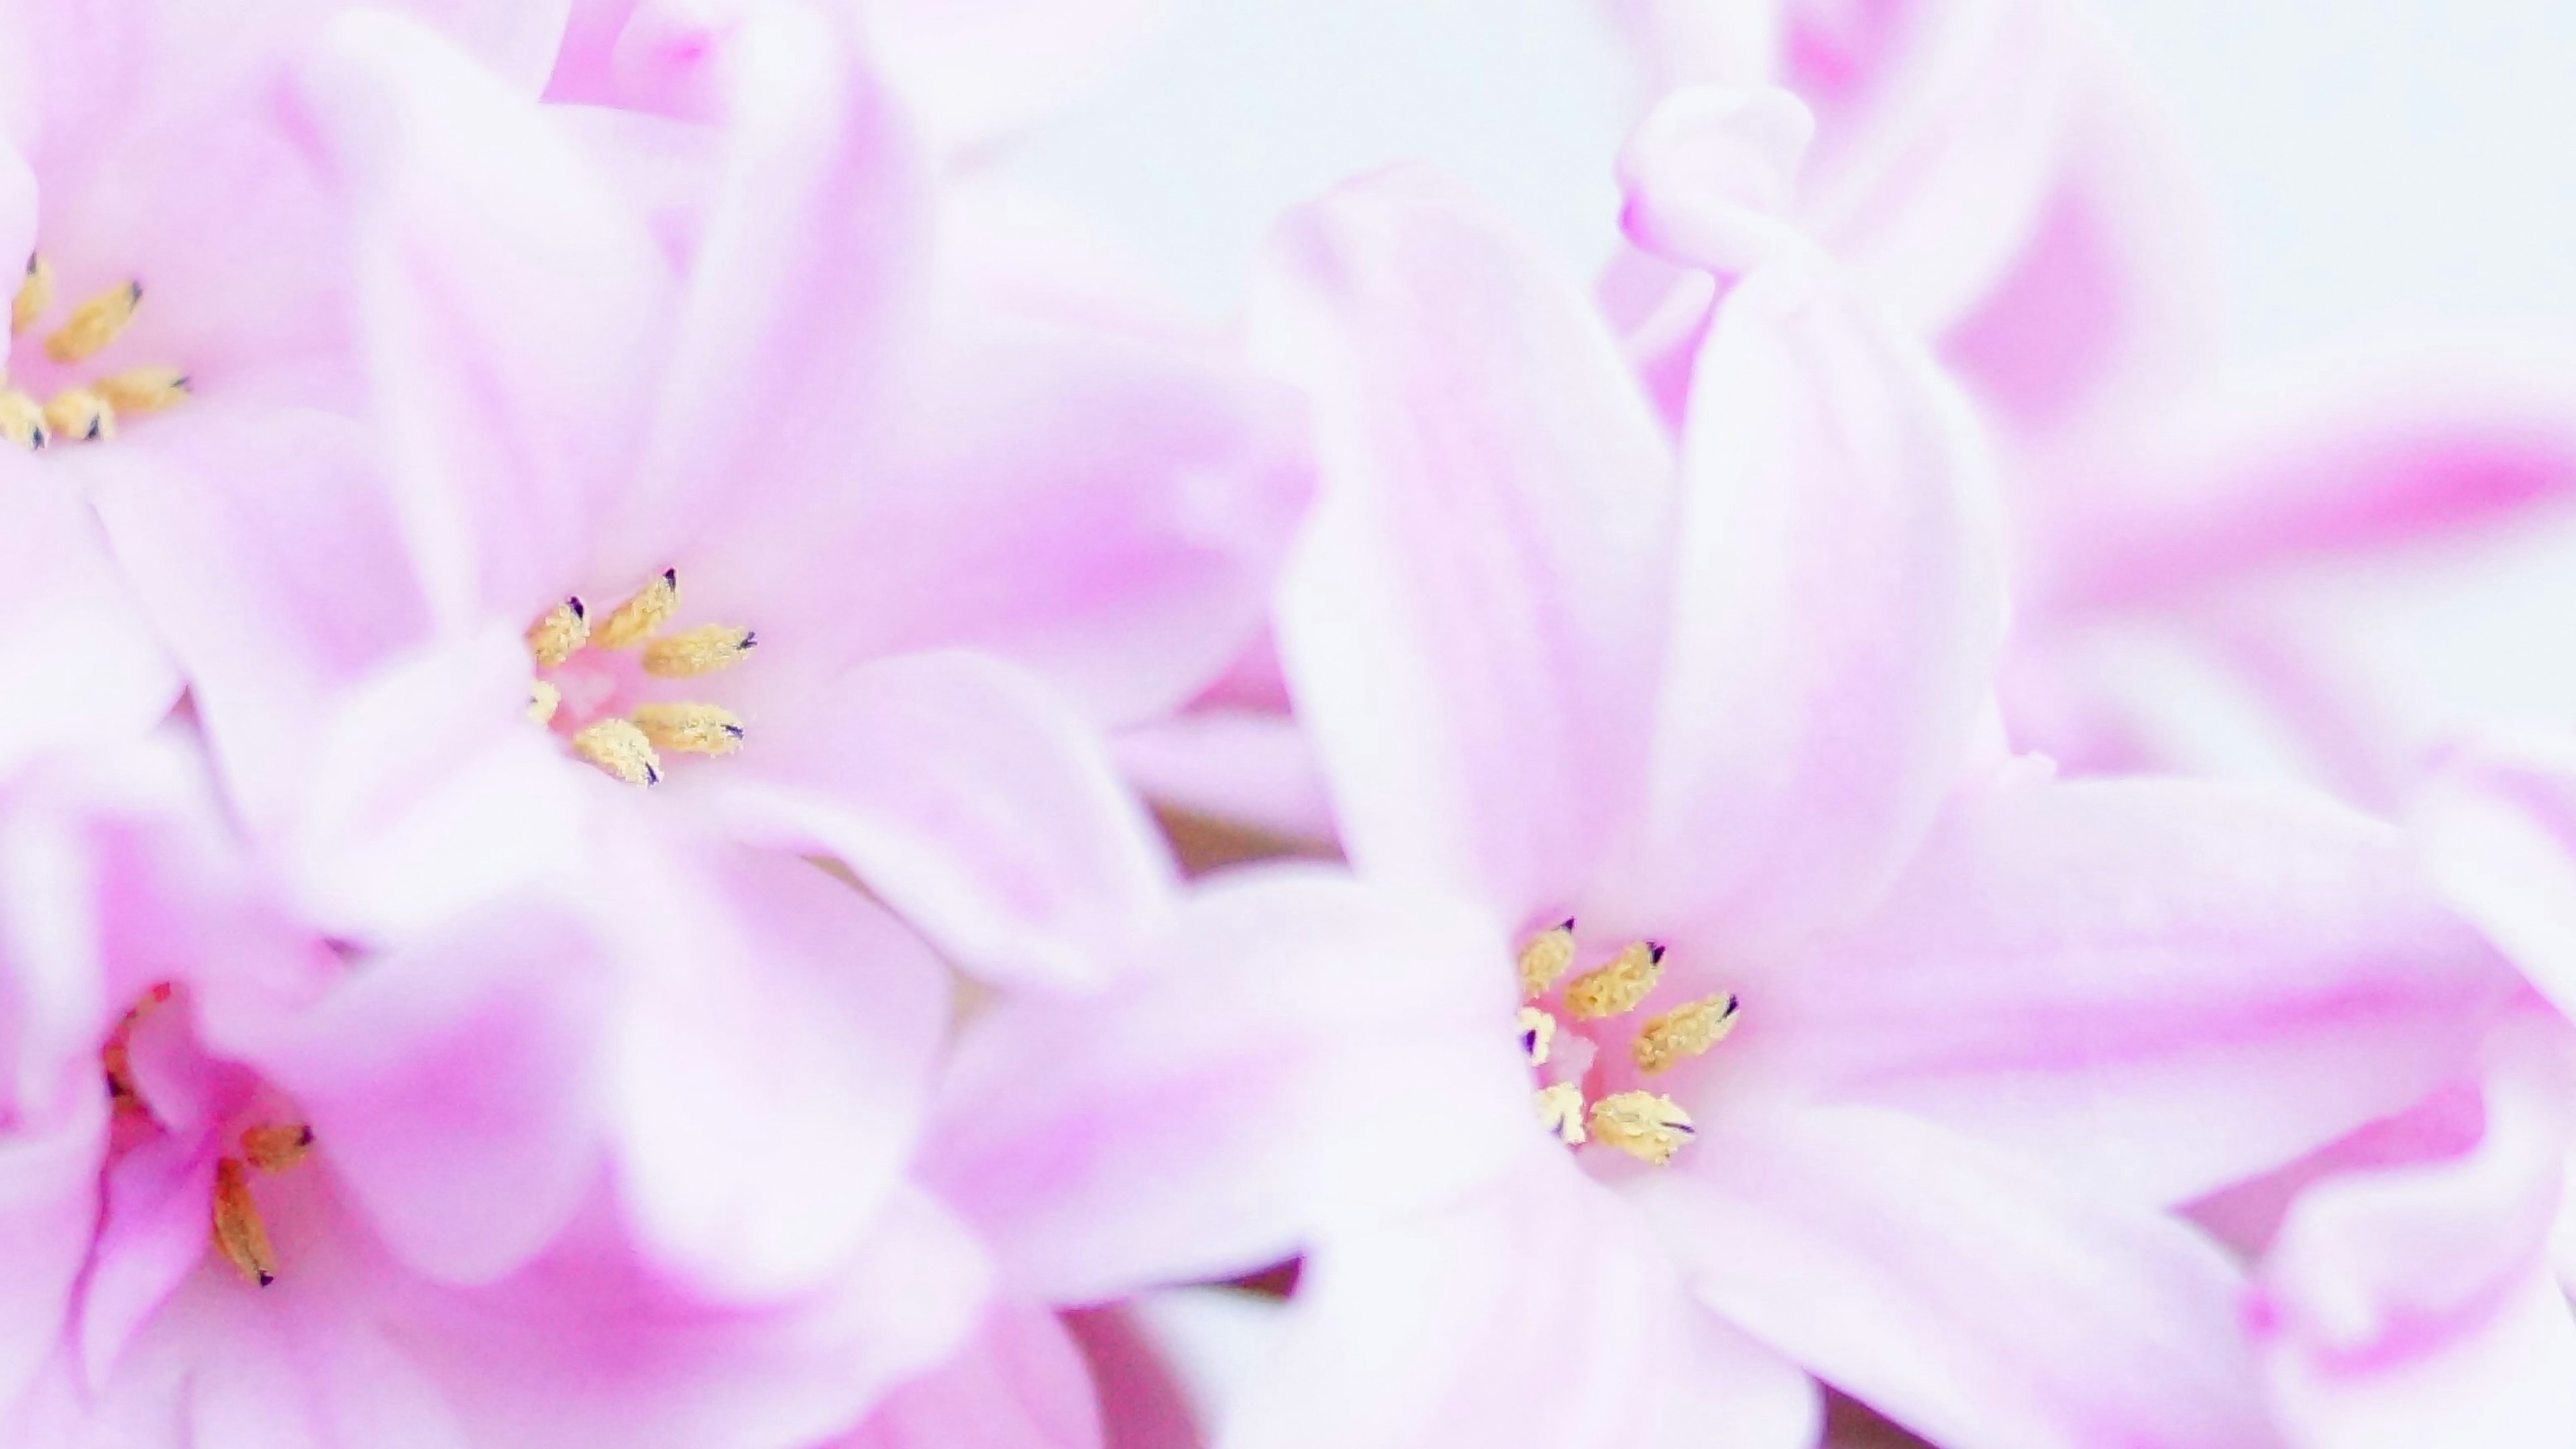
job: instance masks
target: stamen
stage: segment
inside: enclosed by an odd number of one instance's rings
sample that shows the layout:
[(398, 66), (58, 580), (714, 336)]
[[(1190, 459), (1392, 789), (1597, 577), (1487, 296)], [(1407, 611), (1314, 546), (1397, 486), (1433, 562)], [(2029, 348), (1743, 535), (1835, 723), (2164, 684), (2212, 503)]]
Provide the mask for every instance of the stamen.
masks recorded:
[(39, 254), (30, 254), (21, 284), (13, 300), (11, 327), (12, 335), (23, 334), (37, 322), (51, 306), (53, 289), (50, 267)]
[(1523, 1007), (1518, 1014), (1521, 1042), (1526, 1057), (1532, 1066), (1543, 1065), (1548, 1061), (1557, 1025), (1555, 1018), (1549, 1013), (1536, 1007)]
[(1660, 980), (1663, 947), (1642, 941), (1627, 945), (1610, 963), (1577, 977), (1565, 990), (1565, 1005), (1578, 1022), (1618, 1016), (1636, 1008)]
[(191, 391), (191, 379), (177, 369), (166, 367), (143, 367), (120, 372), (99, 380), (90, 386), (120, 415), (139, 415), (161, 411), (187, 398)]
[(738, 718), (720, 707), (698, 703), (642, 704), (629, 716), (653, 746), (660, 750), (720, 756), (739, 750), (746, 731)]
[(582, 757), (623, 782), (641, 786), (659, 784), (659, 760), (642, 730), (626, 719), (601, 719), (571, 735), (570, 746)]
[(60, 365), (84, 361), (109, 345), (127, 327), (144, 292), (139, 282), (129, 281), (93, 296), (76, 307), (66, 322), (47, 336), (44, 343), (47, 356)]
[(61, 391), (45, 404), (44, 415), (50, 433), (55, 437), (83, 441), (99, 441), (114, 437), (115, 418), (113, 409), (97, 391), (85, 387), (73, 387)]
[(1731, 994), (1700, 999), (1656, 1016), (1645, 1022), (1631, 1045), (1631, 1057), (1640, 1071), (1649, 1075), (1661, 1073), (1680, 1061), (1701, 1055), (1728, 1036), (1736, 1024), (1739, 1000)]
[(0, 388), (0, 437), (30, 451), (42, 450), (50, 440), (50, 432), (46, 424), (44, 410), (33, 397), (19, 390)]
[(532, 721), (541, 725), (549, 724), (561, 703), (561, 695), (558, 687), (546, 680), (532, 680), (527, 714)]
[(561, 664), (589, 640), (591, 632), (585, 607), (576, 595), (552, 608), (545, 617), (527, 631), (526, 637), (532, 656), (541, 668), (552, 668)]
[(1522, 994), (1525, 999), (1535, 999), (1545, 994), (1572, 965), (1576, 954), (1573, 920), (1569, 919), (1558, 926), (1537, 934), (1522, 948), (1518, 964)]
[(276, 1281), (277, 1260), (249, 1188), (245, 1167), (241, 1160), (226, 1156), (217, 1163), (213, 1200), (213, 1237), (218, 1247), (245, 1279), (263, 1288)]
[(591, 640), (597, 647), (614, 650), (634, 647), (652, 636), (677, 611), (680, 596), (675, 569), (666, 569), (659, 577), (622, 603), (594, 631)]
[(1651, 1165), (1664, 1166), (1695, 1133), (1688, 1113), (1667, 1096), (1640, 1091), (1613, 1094), (1593, 1104), (1590, 1113), (1591, 1132), (1605, 1144)]
[(721, 625), (705, 625), (652, 641), (645, 648), (642, 663), (646, 672), (659, 677), (690, 677), (729, 667), (739, 661), (757, 645), (753, 631)]
[(1587, 1140), (1584, 1124), (1584, 1103), (1579, 1085), (1572, 1082), (1561, 1082), (1538, 1090), (1533, 1097), (1540, 1124), (1568, 1146), (1579, 1146)]
[(250, 1165), (264, 1172), (276, 1173), (296, 1165), (308, 1155), (315, 1139), (310, 1125), (265, 1125), (245, 1129), (239, 1137), (244, 1156)]

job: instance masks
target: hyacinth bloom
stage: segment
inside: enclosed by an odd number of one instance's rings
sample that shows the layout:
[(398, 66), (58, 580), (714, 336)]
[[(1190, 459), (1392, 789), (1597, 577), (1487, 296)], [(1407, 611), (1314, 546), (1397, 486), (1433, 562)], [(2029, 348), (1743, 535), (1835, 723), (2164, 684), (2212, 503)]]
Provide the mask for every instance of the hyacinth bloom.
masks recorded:
[(1323, 493), (1282, 590), (1280, 648), (1297, 709), (1326, 765), (1347, 850), (1363, 877), (1476, 910), (1493, 942), (1472, 990), (1484, 1027), (1523, 1049), (1518, 1083), (1416, 1134), (1438, 1146), (1519, 1119), (1482, 1188), (1421, 1212), (1335, 1226), (1311, 1247), (1292, 1340), (1233, 1428), (1239, 1443), (1805, 1443), (1815, 1419), (1811, 1372), (1946, 1445), (2263, 1442), (2268, 1430), (2228, 1259), (2157, 1205), (2196, 1198), (2403, 1107), (2462, 1066), (2510, 977), (2414, 883), (2397, 833), (2294, 794), (2169, 782), (2062, 784), (1994, 747), (1990, 687), (2003, 621), (1999, 549), (1974, 431), (1926, 362), (1810, 256), (1776, 260), (1731, 291), (1696, 361), (1681, 455), (1583, 297), (1434, 181), (1402, 172), (1352, 187), (1290, 224), (1256, 315), (1269, 353), (1316, 397)]
[[(974, 1244), (918, 1194), (851, 1176), (861, 1120), (903, 1111), (906, 1069), (917, 1085), (945, 1005), (937, 968), (884, 914), (812, 870), (757, 881), (758, 916), (688, 876), (652, 882), (656, 930), (696, 927), (691, 948), (728, 968), (695, 984), (650, 967), (618, 928), (637, 907), (562, 894), (560, 869), (445, 903), (434, 926), (356, 943), (304, 927), (225, 833), (192, 746), (170, 739), (51, 761), (14, 779), (0, 813), (9, 848), (7, 955), (0, 976), (10, 1047), (6, 1151), (12, 1170), (0, 1407), (11, 1444), (441, 1445), (493, 1443), (811, 1444), (844, 1426), (890, 1384), (934, 1363), (973, 1326), (987, 1269)], [(676, 1219), (714, 1214), (705, 1239), (756, 1256), (768, 1245), (744, 1177), (822, 1135), (846, 1144), (834, 1169), (792, 1185), (805, 1220), (868, 1203), (865, 1236), (796, 1292), (758, 1302), (707, 1288), (646, 1247)], [(501, 809), (513, 792), (496, 790), (426, 809)], [(918, 989), (902, 1002), (887, 963), (906, 958)]]
[[(1699, 86), (1788, 88), (1813, 118), (1809, 153), (1689, 143), (1683, 117), (1725, 111), (1711, 93), (1671, 97), (1628, 154), (1631, 236), (1641, 245), (1604, 280), (1604, 301), (1669, 415), (1676, 416), (1712, 299), (1749, 260), (1727, 230), (1664, 225), (1681, 214), (1796, 225), (1933, 342), (1975, 400), (2000, 445), (2015, 539), (2017, 628), (2002, 687), (2013, 738), (2088, 773), (2203, 763), (2210, 749), (2174, 698), (2244, 699), (2297, 771), (2378, 807), (2397, 804), (2426, 725), (2337, 651), (2284, 585), (2325, 564), (2395, 557), (2557, 504), (2576, 482), (2576, 365), (2516, 341), (2451, 337), (2229, 377), (2216, 368), (2211, 227), (2162, 119), (2092, 18), (2063, 0), (1860, 7), (1800, 1), (1739, 7), (1626, 0), (1614, 7), (1640, 45), (1658, 94)], [(2178, 643), (2201, 693), (2173, 689), (2171, 668), (2137, 683), (2138, 647)]]

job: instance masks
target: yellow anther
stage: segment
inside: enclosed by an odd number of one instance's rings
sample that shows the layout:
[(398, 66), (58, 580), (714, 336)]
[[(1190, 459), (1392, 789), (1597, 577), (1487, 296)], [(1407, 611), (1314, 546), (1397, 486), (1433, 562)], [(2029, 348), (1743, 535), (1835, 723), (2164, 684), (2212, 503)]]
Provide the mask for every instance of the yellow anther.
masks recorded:
[(526, 637), (532, 656), (541, 668), (552, 668), (561, 664), (589, 640), (591, 633), (586, 610), (581, 600), (575, 595), (556, 605), (539, 621), (527, 631)]
[(40, 320), (51, 305), (53, 293), (52, 275), (49, 266), (39, 254), (30, 254), (21, 284), (13, 299), (11, 331), (13, 335), (23, 334)]
[(225, 1156), (217, 1164), (213, 1196), (213, 1238), (218, 1247), (246, 1280), (264, 1288), (276, 1280), (277, 1260), (249, 1188), (246, 1167), (241, 1160)]
[(1531, 1065), (1544, 1065), (1549, 1059), (1557, 1023), (1550, 1013), (1535, 1007), (1523, 1007), (1518, 1014), (1519, 1034), (1524, 1053)]
[(659, 760), (643, 731), (626, 719), (601, 719), (571, 735), (570, 744), (576, 753), (618, 779), (639, 786), (657, 784), (660, 777)]
[(314, 1133), (308, 1124), (250, 1127), (240, 1134), (240, 1144), (248, 1164), (264, 1172), (279, 1172), (296, 1165), (308, 1155), (314, 1141)]
[(1637, 1031), (1637, 1040), (1628, 1043), (1628, 1055), (1648, 1077), (1696, 1056), (1723, 1041), (1735, 1027), (1736, 999), (1731, 996), (1707, 996), (1648, 1019)]
[(1674, 1154), (1691, 1140), (1694, 1130), (1688, 1113), (1668, 1097), (1641, 1091), (1629, 1091), (1606, 1096), (1590, 1106), (1591, 1133), (1605, 1144), (1652, 1165), (1667, 1165)]
[(590, 642), (604, 649), (626, 649), (642, 644), (662, 627), (677, 610), (680, 598), (675, 570), (666, 569), (661, 575), (618, 606), (593, 632)]
[(0, 437), (22, 448), (41, 451), (51, 439), (44, 410), (33, 397), (19, 390), (0, 388)]
[(99, 441), (112, 438), (115, 432), (115, 412), (104, 397), (90, 387), (73, 387), (58, 392), (43, 407), (48, 430), (54, 438), (76, 441)]
[(46, 337), (44, 345), (47, 356), (60, 365), (84, 361), (112, 343), (128, 325), (144, 292), (139, 282), (130, 281), (105, 290), (81, 303), (64, 323)]
[(177, 369), (168, 367), (142, 367), (116, 373), (91, 384), (91, 388), (121, 415), (140, 415), (163, 410), (187, 398), (191, 389), (189, 377)]
[(554, 687), (550, 681), (532, 678), (528, 683), (528, 717), (540, 724), (554, 724), (555, 711), (563, 707), (563, 691)]
[(661, 750), (721, 756), (735, 752), (741, 745), (746, 731), (738, 717), (718, 706), (694, 703), (642, 704), (629, 716), (654, 747)]
[(1572, 1082), (1561, 1082), (1538, 1090), (1533, 1098), (1538, 1118), (1542, 1126), (1569, 1146), (1579, 1146), (1587, 1140), (1584, 1122), (1585, 1106), (1580, 1087)]
[(1534, 936), (1521, 950), (1518, 965), (1521, 990), (1524, 999), (1535, 999), (1549, 991), (1573, 964), (1577, 949), (1571, 920)]
[(706, 625), (654, 640), (645, 646), (642, 662), (645, 672), (665, 678), (688, 677), (712, 672), (736, 664), (757, 645), (753, 631), (722, 625)]
[(1612, 961), (1578, 977), (1566, 987), (1564, 1000), (1569, 1011), (1578, 1022), (1620, 1016), (1640, 1004), (1660, 980), (1663, 949), (1650, 943), (1638, 942), (1626, 945)]

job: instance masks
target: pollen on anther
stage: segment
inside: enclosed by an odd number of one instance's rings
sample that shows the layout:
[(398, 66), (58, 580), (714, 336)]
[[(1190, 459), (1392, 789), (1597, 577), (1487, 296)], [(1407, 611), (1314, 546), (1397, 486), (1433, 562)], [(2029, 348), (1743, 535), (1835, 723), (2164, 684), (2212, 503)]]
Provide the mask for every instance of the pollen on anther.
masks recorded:
[(19, 287), (13, 299), (11, 326), (12, 335), (22, 334), (37, 323), (51, 306), (53, 291), (51, 270), (40, 254), (31, 254)]
[(244, 1129), (239, 1139), (243, 1154), (249, 1165), (264, 1172), (275, 1173), (296, 1165), (308, 1155), (316, 1138), (309, 1124), (259, 1126)]
[(15, 389), (0, 389), (0, 438), (30, 451), (41, 451), (51, 439), (43, 408), (32, 396)]
[(660, 778), (659, 760), (643, 731), (628, 720), (611, 718), (597, 721), (572, 734), (569, 743), (578, 755), (625, 783), (642, 786), (657, 784)]
[(694, 703), (664, 703), (638, 706), (629, 717), (656, 749), (716, 756), (731, 754), (740, 748), (746, 732), (738, 717), (718, 706)]
[(1631, 1057), (1640, 1071), (1649, 1075), (1661, 1073), (1681, 1061), (1703, 1054), (1732, 1032), (1739, 1012), (1739, 1000), (1731, 994), (1707, 997), (1660, 1014), (1646, 1021), (1631, 1044)]
[(47, 356), (57, 364), (71, 364), (86, 360), (113, 342), (129, 323), (144, 292), (139, 282), (126, 282), (96, 294), (76, 307), (64, 324), (46, 336), (44, 345)]
[(115, 432), (115, 413), (108, 401), (92, 388), (74, 387), (57, 392), (44, 406), (44, 418), (53, 437), (84, 441), (102, 441), (113, 437)]
[(1590, 1106), (1590, 1131), (1603, 1143), (1651, 1165), (1662, 1166), (1695, 1134), (1689, 1114), (1668, 1096), (1640, 1091), (1630, 1091), (1608, 1095)]
[(619, 605), (592, 633), (591, 643), (603, 649), (620, 650), (640, 645), (658, 631), (676, 612), (680, 598), (676, 569), (667, 570)]
[(142, 367), (116, 373), (91, 384), (91, 389), (119, 414), (146, 414), (160, 411), (186, 399), (191, 393), (190, 378), (174, 367)]
[(1574, 979), (1565, 990), (1566, 1009), (1580, 1022), (1620, 1016), (1638, 1006), (1660, 980), (1662, 951), (1651, 943), (1635, 942), (1623, 948), (1613, 960)]
[(557, 686), (547, 680), (532, 680), (527, 714), (532, 721), (540, 725), (548, 725), (561, 705), (561, 693)]
[(1534, 1104), (1540, 1124), (1568, 1146), (1580, 1146), (1587, 1140), (1585, 1125), (1585, 1106), (1580, 1087), (1574, 1082), (1560, 1082), (1538, 1090), (1534, 1095)]
[(556, 605), (541, 619), (527, 631), (526, 638), (532, 656), (540, 667), (551, 668), (558, 666), (584, 646), (591, 636), (586, 610), (580, 599), (575, 595)]
[(757, 645), (753, 631), (722, 625), (705, 625), (653, 640), (645, 648), (641, 665), (648, 674), (668, 678), (690, 677), (715, 671), (736, 664)]
[(1549, 1059), (1557, 1026), (1555, 1018), (1545, 1010), (1535, 1007), (1522, 1007), (1517, 1015), (1521, 1046), (1528, 1061), (1532, 1066), (1544, 1065)]
[(1537, 934), (1523, 947), (1518, 960), (1519, 981), (1524, 999), (1535, 999), (1549, 991), (1572, 965), (1576, 954), (1574, 921), (1568, 920), (1559, 925)]
[(276, 1280), (277, 1259), (249, 1187), (246, 1167), (241, 1159), (226, 1157), (217, 1162), (212, 1205), (214, 1242), (248, 1282), (265, 1288)]

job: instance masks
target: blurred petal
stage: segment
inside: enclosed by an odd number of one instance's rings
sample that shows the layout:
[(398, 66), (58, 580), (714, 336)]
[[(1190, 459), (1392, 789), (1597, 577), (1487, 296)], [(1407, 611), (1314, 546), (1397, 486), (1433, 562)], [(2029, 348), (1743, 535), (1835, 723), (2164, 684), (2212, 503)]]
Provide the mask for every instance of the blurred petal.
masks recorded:
[(2420, 1098), (2467, 1062), (2480, 1034), (2513, 994), (2509, 972), (2434, 902), (2392, 830), (2322, 800), (2277, 787), (2172, 781), (2056, 782), (2021, 776), (1962, 797), (1880, 913), (1749, 1004), (1835, 1092), (1901, 1107), (2028, 1150), (2101, 1189), (2147, 1202), (2180, 1202), (2285, 1162)]
[(1292, 219), (1275, 244), (1254, 319), (1273, 362), (1313, 394), (1323, 495), (1283, 587), (1278, 629), (1292, 689), (1330, 777), (1353, 861), (1381, 880), (1461, 892), (1514, 919), (1561, 905), (1582, 888), (1636, 798), (1666, 594), (1673, 466), (1644, 398), (1582, 294), (1444, 185), (1421, 173), (1396, 172), (1354, 185)]
[(790, 707), (748, 721), (757, 745), (708, 775), (706, 797), (736, 837), (780, 848), (835, 855), (960, 965), (999, 980), (1064, 986), (1104, 981), (1165, 917), (1174, 868), (1141, 809), (1118, 780), (1103, 741), (1061, 702), (1005, 665), (965, 652), (889, 658), (854, 669)]
[(1867, 1109), (1783, 1107), (1701, 1132), (1685, 1160), (1634, 1189), (1702, 1301), (1764, 1343), (1917, 1433), (1955, 1449), (2083, 1449), (2104, 1444), (2261, 1445), (2269, 1442), (2247, 1345), (2235, 1315), (2241, 1280), (2220, 1252), (2178, 1222), (2143, 1210), (2099, 1204), (2020, 1160), (1894, 1115)]
[(1319, 867), (1276, 867), (1221, 877), (1193, 893), (1171, 935), (1153, 944), (1131, 982), (1096, 999), (1016, 999), (973, 1024), (958, 1049), (929, 1140), (924, 1178), (988, 1236), (1014, 1281), (1056, 1303), (1093, 1302), (1152, 1285), (1244, 1273), (1281, 1260), (1320, 1225), (1434, 1199), (1488, 1175), (1535, 1135), (1527, 1117), (1527, 1074), (1512, 1038), (1508, 955), (1489, 929), (1459, 910), (1420, 910)]
[(2484, 1131), (2472, 1150), (2458, 1158), (2332, 1178), (2309, 1189), (2295, 1205), (2265, 1265), (2255, 1317), (2283, 1426), (2301, 1449), (2387, 1449), (2440, 1442), (2535, 1445), (2576, 1439), (2576, 1318), (2554, 1278), (2547, 1250), (2571, 1140), (2571, 1079), (2563, 1039), (2506, 1038), (2486, 1082)]
[(1227, 1424), (1227, 1449), (1279, 1449), (1328, 1443), (1340, 1449), (1428, 1449), (1469, 1444), (1558, 1449), (1802, 1449), (1813, 1442), (1819, 1417), (1816, 1389), (1796, 1366), (1717, 1323), (1689, 1299), (1649, 1226), (1621, 1197), (1571, 1167), (1561, 1152), (1537, 1140), (1508, 1178), (1454, 1206), (1380, 1226), (1334, 1233), (1309, 1254), (1289, 1314), (1289, 1332)]
[(6, 527), (0, 527), (0, 676), (10, 680), (22, 703), (0, 717), (0, 770), (11, 770), (49, 748), (139, 736), (165, 715), (178, 697), (181, 681), (108, 553), (96, 519), (80, 498), (35, 463), (13, 455), (0, 464), (0, 489), (10, 501)]
[(1179, 0), (917, 0), (873, 0), (865, 7), (871, 38), (909, 103), (945, 151), (971, 151), (1007, 137), (1108, 76), (1155, 33)]
[(1622, 226), (1631, 240), (1658, 256), (1721, 274), (1740, 274), (1768, 259), (1804, 249), (1798, 234), (1783, 218), (1815, 122), (1793, 95), (1780, 90), (1694, 87), (1665, 98), (1626, 141), (1618, 161), (1626, 201)]
[(627, 959), (649, 967), (634, 984), (612, 1047), (620, 1141), (619, 1181), (642, 1235), (692, 1280), (724, 1295), (780, 1296), (806, 1289), (852, 1257), (883, 1213), (917, 1141), (929, 1072), (948, 1014), (948, 980), (929, 950), (863, 896), (803, 859), (715, 846), (698, 859), (679, 860), (631, 841), (608, 859), (626, 895)]
[(437, 617), (449, 625), (531, 619), (562, 591), (631, 463), (672, 285), (657, 245), (616, 185), (537, 109), (427, 32), (394, 17), (370, 14), (338, 17), (303, 82), (302, 99), (334, 177), (355, 211), (364, 349), (404, 527)]
[(2422, 786), (2412, 808), (2414, 834), (2427, 869), (2449, 904), (2475, 924), (2561, 1013), (2576, 1015), (2576, 737), (2557, 732), (2493, 730), (2463, 743), (2441, 760)]
[(2005, 619), (1998, 524), (1973, 423), (1927, 362), (1825, 276), (1802, 266), (1773, 269), (1748, 280), (1728, 298), (1702, 354), (1694, 386), (1680, 568), (1643, 839), (1616, 889), (1643, 919), (1721, 921), (1736, 939), (1815, 928), (1865, 905), (1901, 868), (1966, 765), (1988, 702)]
[(48, 1131), (14, 1130), (0, 1135), (0, 1425), (65, 1337), (73, 1292), (86, 1264), (101, 1212), (101, 1167), (105, 1153), (104, 1104), (95, 1101), (83, 1118)]
[(829, 1449), (1102, 1449), (1101, 1418), (1085, 1359), (1055, 1314), (1039, 1305), (1005, 1300), (996, 1303), (976, 1335), (939, 1368), (896, 1389), (855, 1434), (833, 1442)]

